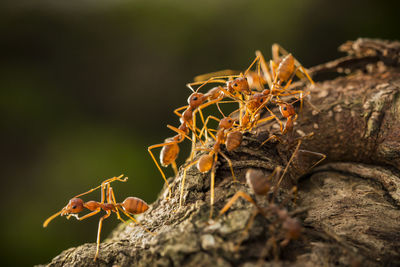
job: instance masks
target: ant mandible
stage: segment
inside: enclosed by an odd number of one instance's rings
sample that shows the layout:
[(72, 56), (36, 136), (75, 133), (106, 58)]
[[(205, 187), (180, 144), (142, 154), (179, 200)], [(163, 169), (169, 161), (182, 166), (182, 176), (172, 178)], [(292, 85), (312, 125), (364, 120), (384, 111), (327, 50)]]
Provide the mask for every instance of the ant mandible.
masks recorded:
[[(115, 197), (113, 189), (110, 184), (115, 181), (127, 182), (128, 177), (122, 178), (123, 174), (119, 176), (111, 178), (104, 181), (98, 186), (74, 197), (73, 197), (63, 209), (51, 216), (43, 222), (43, 227), (47, 227), (52, 220), (58, 216), (67, 216), (68, 219), (73, 216), (80, 221), (88, 218), (98, 213), (103, 210), (107, 213), (100, 218), (98, 227), (96, 251), (94, 259), (95, 262), (99, 254), (100, 238), (103, 220), (109, 217), (113, 211), (116, 213), (118, 219), (125, 223), (127, 222), (121, 218), (120, 213), (121, 212), (134, 222), (145, 228), (143, 229), (153, 235), (155, 234), (144, 227), (136, 220), (130, 214), (140, 214), (145, 212), (149, 207), (147, 203), (140, 198), (132, 197), (128, 197), (121, 203), (117, 203)], [(93, 201), (84, 201), (79, 197), (92, 192), (100, 187), (101, 190), (101, 202)], [(85, 208), (91, 212), (79, 218), (78, 213), (82, 212)]]

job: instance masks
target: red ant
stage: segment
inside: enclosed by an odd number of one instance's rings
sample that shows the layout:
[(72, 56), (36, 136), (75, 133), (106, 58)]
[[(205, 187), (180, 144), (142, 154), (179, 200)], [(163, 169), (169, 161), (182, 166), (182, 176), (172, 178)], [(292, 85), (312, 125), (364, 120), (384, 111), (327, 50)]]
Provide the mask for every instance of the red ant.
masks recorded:
[[(189, 158), (191, 161), (195, 148), (196, 140), (202, 142), (201, 138), (197, 135), (197, 131), (199, 131), (196, 126), (196, 113), (198, 110), (204, 124), (204, 119), (201, 110), (206, 107), (218, 102), (224, 97), (220, 89), (216, 90), (211, 90), (205, 94), (197, 92), (202, 87), (209, 82), (204, 82), (195, 92), (189, 85), (189, 87), (193, 92), (188, 99), (188, 105), (175, 109), (173, 113), (180, 117), (181, 124), (178, 128), (168, 125), (166, 126), (179, 134), (171, 138), (167, 138), (164, 143), (152, 145), (148, 147), (148, 151), (167, 185), (169, 192), (169, 197), (171, 197), (172, 191), (164, 173), (155, 158), (151, 150), (155, 148), (162, 147), (160, 154), (160, 162), (163, 167), (166, 167), (171, 164), (176, 176), (177, 172), (176, 159), (179, 153), (179, 148), (178, 144), (186, 138), (192, 141), (192, 152)], [(188, 137), (189, 131), (191, 130), (193, 134), (192, 139)], [(185, 109), (185, 110), (182, 114), (178, 111)], [(203, 103), (209, 98), (209, 102)]]
[[(271, 242), (274, 248), (274, 250), (276, 259), (277, 257), (277, 249), (276, 242), (281, 240), (280, 245), (282, 247), (287, 246), (291, 240), (296, 240), (300, 237), (302, 230), (301, 224), (297, 219), (290, 216), (288, 212), (283, 206), (286, 201), (282, 202), (278, 207), (273, 201), (273, 199), (269, 200), (269, 205), (265, 208), (260, 207), (252, 197), (243, 191), (238, 191), (227, 203), (219, 213), (220, 216), (227, 212), (229, 209), (236, 201), (240, 197), (251, 203), (256, 207), (256, 211), (250, 219), (243, 234), (245, 236), (253, 223), (256, 215), (260, 212), (264, 217), (275, 216), (275, 220), (272, 221), (269, 227), (269, 231), (271, 232), (271, 236), (267, 242), (268, 246)], [(246, 182), (256, 195), (261, 196), (267, 196), (272, 188), (274, 188), (274, 197), (279, 185), (272, 187), (271, 178), (275, 176), (279, 176), (281, 170), (279, 166), (268, 176), (264, 176), (262, 172), (257, 170), (249, 169), (246, 174)], [(290, 193), (294, 193), (298, 190), (295, 186)], [(243, 238), (236, 247), (238, 249)], [(267, 253), (271, 249), (267, 246)], [(261, 258), (265, 257), (262, 252)]]
[[(184, 186), (186, 175), (187, 170), (193, 165), (197, 164), (197, 168), (200, 172), (205, 173), (211, 170), (210, 198), (210, 218), (212, 218), (213, 211), (214, 197), (215, 173), (216, 163), (218, 159), (218, 154), (225, 158), (228, 163), (231, 170), (232, 175), (234, 182), (236, 179), (234, 173), (232, 164), (230, 160), (221, 150), (220, 146), (226, 142), (227, 136), (230, 132), (238, 132), (236, 131), (230, 131), (236, 121), (229, 116), (225, 118), (224, 114), (224, 118), (220, 120), (212, 116), (206, 119), (206, 123), (211, 117), (219, 121), (219, 129), (215, 136), (215, 142), (212, 149), (201, 148), (196, 150), (208, 151), (210, 153), (202, 155), (199, 159), (192, 162), (185, 166), (182, 179), (179, 206), (182, 207), (183, 194)], [(234, 149), (237, 145), (241, 143), (241, 135), (236, 133), (230, 136), (230, 140), (229, 149)], [(223, 114), (221, 110), (217, 104), (219, 111)]]
[[(120, 217), (120, 211), (137, 224), (142, 225), (129, 214), (140, 214), (146, 211), (149, 207), (147, 203), (141, 199), (134, 197), (128, 197), (121, 203), (117, 203), (115, 197), (113, 189), (110, 184), (112, 182), (117, 180), (123, 182), (127, 181), (128, 177), (122, 178), (123, 174), (119, 176), (111, 178), (104, 181), (98, 186), (86, 192), (73, 197), (63, 209), (51, 216), (43, 222), (43, 227), (46, 227), (52, 220), (58, 216), (67, 216), (67, 220), (72, 216), (81, 221), (90, 217), (98, 213), (103, 210), (107, 213), (100, 218), (98, 228), (96, 253), (94, 259), (95, 262), (99, 254), (100, 236), (103, 220), (109, 217), (113, 211), (116, 213), (118, 219), (125, 223), (127, 222)], [(92, 192), (100, 187), (101, 190), (101, 202), (93, 201), (84, 202), (80, 197)], [(78, 216), (78, 213), (82, 212), (85, 208), (91, 211), (91, 212), (81, 217)], [(155, 235), (143, 226), (144, 230), (153, 235)]]

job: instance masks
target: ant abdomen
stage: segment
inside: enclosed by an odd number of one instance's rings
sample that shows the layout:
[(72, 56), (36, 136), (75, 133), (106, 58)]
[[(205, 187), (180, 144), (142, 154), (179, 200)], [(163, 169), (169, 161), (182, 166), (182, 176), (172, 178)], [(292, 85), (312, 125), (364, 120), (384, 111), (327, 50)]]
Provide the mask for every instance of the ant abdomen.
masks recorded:
[(290, 77), (294, 71), (295, 67), (295, 62), (293, 56), (290, 54), (289, 54), (282, 60), (278, 67), (277, 73), (279, 80), (283, 81), (287, 81)]
[(161, 165), (165, 167), (174, 162), (175, 162), (176, 159), (179, 153), (179, 147), (177, 143), (172, 143), (162, 147), (160, 154), (160, 161)]
[(231, 151), (235, 149), (241, 145), (243, 134), (239, 131), (235, 131), (227, 134), (227, 137), (225, 143), (226, 149), (229, 151)]
[(197, 166), (198, 170), (203, 173), (207, 172), (212, 168), (213, 162), (213, 155), (207, 154), (200, 156)]
[(144, 212), (148, 210), (149, 207), (147, 203), (141, 199), (140, 198), (132, 197), (127, 197), (121, 204), (121, 205), (126, 212), (133, 214), (139, 214)]

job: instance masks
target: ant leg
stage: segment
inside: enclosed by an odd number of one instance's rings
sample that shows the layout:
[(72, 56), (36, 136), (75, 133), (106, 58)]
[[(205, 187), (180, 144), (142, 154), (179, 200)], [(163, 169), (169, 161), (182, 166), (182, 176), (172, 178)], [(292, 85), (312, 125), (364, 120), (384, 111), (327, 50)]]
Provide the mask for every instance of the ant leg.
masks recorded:
[(195, 116), (195, 113), (199, 110), (203, 109), (211, 105), (221, 101), (224, 97), (220, 97), (215, 99), (202, 104), (196, 109), (195, 109), (193, 113)]
[[(120, 209), (122, 213), (123, 213), (130, 219), (135, 223), (142, 227), (144, 230), (154, 236), (156, 235), (156, 234), (150, 231), (150, 230), (143, 226), (143, 225), (127, 212), (123, 209), (119, 207), (116, 208), (119, 209)], [(123, 221), (125, 220), (120, 219)]]
[[(207, 117), (204, 123), (202, 130), (200, 131), (199, 138), (200, 136), (200, 139), (203, 134), (203, 132), (207, 132), (208, 130), (207, 125), (210, 119), (212, 119), (218, 122), (221, 120), (216, 117), (211, 115)], [(215, 139), (215, 136), (212, 137)]]
[(301, 138), (298, 142), (298, 144), (295, 149), (284, 170), (284, 171), (277, 184), (275, 187), (274, 194), (274, 196), (276, 196), (277, 190), (278, 189), (281, 182), (282, 182), (283, 178), (287, 171), (290, 164), (294, 158), (297, 153), (302, 142)]
[(242, 198), (253, 204), (258, 208), (256, 209), (260, 209), (254, 200), (246, 193), (242, 191), (237, 191), (234, 196), (227, 202), (224, 207), (220, 210), (219, 215), (220, 216), (229, 210), (230, 207), (235, 203), (237, 199), (241, 197)]
[(272, 246), (273, 248), (274, 239), (275, 239), (272, 235), (267, 241), (265, 245), (260, 254), (257, 264), (257, 266), (262, 266), (263, 261), (268, 255), (271, 249)]
[(259, 147), (259, 148), (263, 146), (263, 145), (269, 141), (274, 138), (276, 139), (281, 143), (283, 143), (283, 140), (277, 136), (276, 135), (272, 135), (269, 137), (264, 141), (263, 142)]
[(95, 262), (98, 256), (100, 244), (100, 236), (102, 227), (102, 223), (104, 219), (108, 218), (111, 214), (111, 211), (107, 211), (106, 210), (107, 214), (100, 218), (99, 223), (98, 229), (97, 240), (96, 253), (94, 259)]
[(185, 167), (183, 171), (181, 184), (180, 187), (180, 191), (179, 208), (183, 207), (182, 206), (183, 199), (184, 187), (186, 177), (186, 173), (188, 169), (189, 168), (194, 165), (199, 161), (197, 160), (191, 163), (186, 166)]
[(326, 159), (327, 156), (325, 154), (312, 151), (306, 150), (299, 150), (299, 151), (308, 153), (319, 156), (322, 158), (319, 160), (310, 167), (307, 171), (307, 172), (314, 168), (316, 166), (321, 162)]
[(291, 197), (289, 196), (294, 195), (294, 201), (296, 200), (297, 196), (298, 190), (297, 186), (293, 186), (291, 190), (287, 193), (287, 195), (284, 200), (280, 203), (279, 208), (284, 208), (284, 207), (288, 202), (291, 198)]
[(210, 212), (209, 219), (212, 219), (213, 212), (214, 196), (215, 177), (216, 165), (218, 154), (215, 154), (214, 161), (212, 166), (211, 175), (210, 192)]
[[(190, 165), (185, 166), (183, 171), (181, 184), (180, 187), (180, 193), (179, 208), (183, 207), (182, 206), (183, 198), (184, 186), (186, 178), (186, 173), (188, 169), (189, 168), (198, 162), (198, 160), (195, 161), (188, 164)], [(195, 149), (195, 151), (212, 151), (209, 149), (203, 149), (199, 148), (201, 149)]]
[(102, 187), (102, 185), (106, 183), (110, 183), (117, 180), (123, 182), (124, 182), (129, 178), (127, 177), (126, 177), (122, 179), (120, 178), (124, 176), (122, 173), (122, 175), (108, 179), (102, 182), (102, 184), (85, 192), (80, 194), (73, 197), (74, 198), (80, 197), (80, 196), (88, 194), (96, 190), (101, 187)]
[(263, 55), (262, 54), (258, 49), (256, 52), (257, 57), (258, 55), (260, 59), (260, 62), (261, 68), (264, 74), (264, 78), (265, 78), (268, 84), (269, 88), (273, 87), (272, 86), (272, 82), (273, 78), (272, 79), (271, 73)]
[(110, 203), (114, 205), (116, 207), (115, 209), (116, 215), (117, 213), (117, 218), (126, 224), (126, 221), (121, 218), (118, 208), (118, 203), (116, 201), (115, 195), (112, 187), (109, 187), (109, 191)]
[(271, 60), (270, 61), (270, 66), (272, 77), (274, 77), (272, 81), (273, 81), (272, 83), (271, 90), (273, 90), (277, 82), (277, 71), (278, 65), (275, 61)]
[(279, 122), (280, 128), (281, 133), (283, 130), (283, 124), (281, 120), (267, 107), (265, 107), (271, 115), (272, 117), (273, 115), (276, 121), (277, 119), (278, 124)]
[(173, 113), (179, 117), (180, 118), (182, 117), (182, 113), (180, 113), (178, 112), (189, 107), (190, 106), (186, 105), (184, 106), (183, 106), (174, 110)]
[(98, 209), (81, 217), (75, 216), (75, 217), (77, 220), (81, 221), (90, 217), (100, 212), (101, 210), (101, 208), (98, 208)]
[(223, 152), (219, 151), (219, 152), (225, 159), (227, 161), (230, 168), (233, 180), (235, 182), (237, 181), (233, 170), (233, 166), (231, 161)]
[(189, 158), (188, 160), (191, 161), (193, 159), (194, 155), (194, 150), (196, 146), (196, 139), (197, 139), (203, 144), (202, 140), (199, 138), (196, 131), (197, 131), (196, 122), (196, 117), (197, 117), (195, 112), (193, 112), (192, 121), (192, 125), (188, 124), (187, 124), (189, 128), (192, 132), (192, 146)]
[[(275, 42), (272, 46), (272, 52), (273, 60), (276, 62), (278, 62), (280, 58), (281, 58), (279, 54), (283, 54), (281, 55), (286, 56), (290, 54), (287, 50), (286, 50), (280, 45), (276, 43)], [(298, 62), (295, 58), (295, 63), (299, 65), (301, 65), (300, 62)]]
[(316, 84), (315, 83), (306, 70), (302, 65), (298, 65), (300, 66), (298, 67), (304, 75), (305, 75), (312, 85)]
[(259, 56), (257, 54), (255, 58), (253, 61), (250, 65), (246, 70), (244, 73), (244, 75), (240, 74), (243, 76), (246, 76), (248, 72), (249, 72), (251, 68), (256, 62), (260, 60)]
[[(169, 125), (167, 125), (167, 129), (168, 127), (171, 131), (172, 130), (188, 139), (189, 140), (193, 142), (193, 140), (183, 131), (173, 126)], [(174, 142), (176, 141), (171, 141)], [(190, 129), (190, 126), (189, 127)]]
[(252, 128), (264, 122), (269, 121), (273, 119), (277, 119), (278, 118), (274, 115), (271, 115), (271, 116), (263, 118), (264, 119), (257, 119), (251, 127)]
[(228, 78), (232, 76), (226, 76), (228, 77), (222, 76), (218, 76), (220, 77), (215, 77), (211, 78), (206, 81), (198, 81), (190, 83), (188, 83), (185, 85), (189, 88), (194, 85), (200, 85), (201, 83), (201, 86), (200, 86), (195, 90), (196, 92), (203, 86), (210, 83), (219, 83), (226, 84), (226, 81), (221, 79), (222, 78)]
[(257, 209), (255, 209), (248, 222), (245, 228), (242, 233), (242, 235), (238, 243), (235, 245), (234, 250), (237, 251), (239, 250), (241, 244), (248, 235), (248, 233), (250, 229), (253, 224), (256, 217), (259, 213), (259, 210)]
[(283, 55), (287, 55), (288, 53), (287, 51), (282, 48), (279, 44), (275, 43), (274, 43), (271, 48), (272, 54), (272, 60), (275, 62), (279, 62), (279, 61), (281, 57), (279, 51), (282, 50), (283, 50)]
[(224, 69), (226, 70), (222, 70), (214, 72), (198, 75), (194, 77), (194, 80), (195, 82), (204, 81), (214, 77), (227, 77), (234, 76), (240, 74), (240, 71), (231, 70), (229, 69)]
[(166, 198), (168, 199), (171, 197), (172, 193), (170, 186), (167, 180), (165, 175), (157, 161), (154, 156), (151, 150), (155, 148), (161, 147), (175, 143), (177, 142), (168, 142), (166, 143), (159, 144), (153, 145), (148, 147), (148, 151), (150, 155), (157, 167), (162, 176), (162, 177), (167, 185), (169, 192), (169, 196)]

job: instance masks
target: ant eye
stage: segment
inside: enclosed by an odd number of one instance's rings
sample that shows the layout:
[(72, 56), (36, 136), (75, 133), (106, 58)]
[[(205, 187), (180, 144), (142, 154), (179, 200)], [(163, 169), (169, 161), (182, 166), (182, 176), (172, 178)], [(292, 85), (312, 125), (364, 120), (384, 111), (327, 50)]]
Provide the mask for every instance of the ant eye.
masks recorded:
[(260, 101), (262, 103), (264, 99), (261, 98)]
[(247, 77), (245, 77), (246, 82), (247, 81)]
[(77, 207), (75, 204), (72, 208), (72, 209), (76, 209)]
[(195, 101), (199, 98), (196, 96), (194, 97), (193, 98), (194, 102)]
[(228, 120), (229, 123), (232, 123), (232, 120)]
[(235, 82), (233, 86), (236, 87), (239, 85), (236, 83)]
[(283, 106), (283, 110), (286, 111), (287, 109), (286, 105), (284, 108)]

